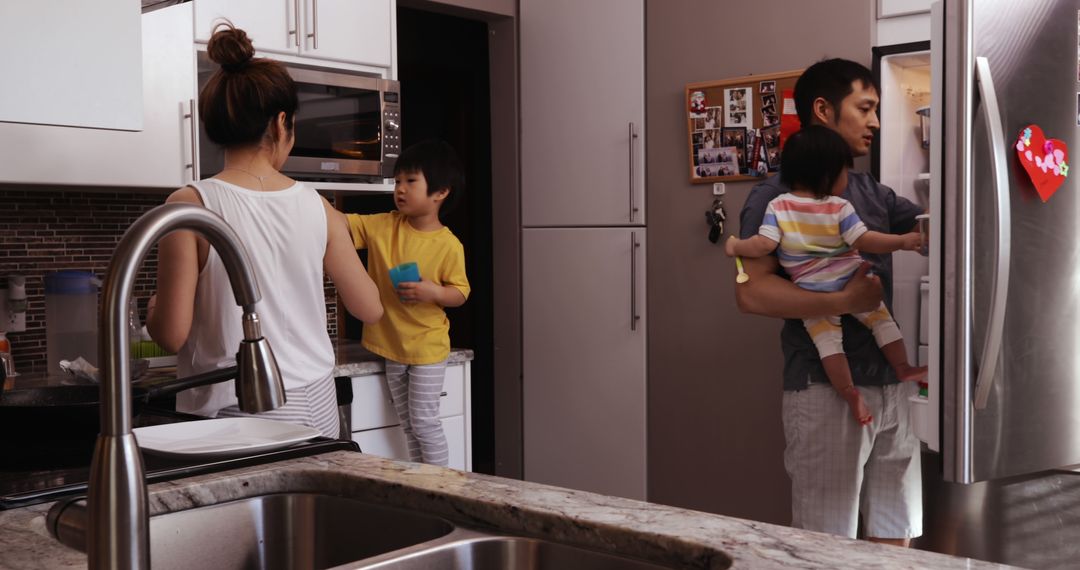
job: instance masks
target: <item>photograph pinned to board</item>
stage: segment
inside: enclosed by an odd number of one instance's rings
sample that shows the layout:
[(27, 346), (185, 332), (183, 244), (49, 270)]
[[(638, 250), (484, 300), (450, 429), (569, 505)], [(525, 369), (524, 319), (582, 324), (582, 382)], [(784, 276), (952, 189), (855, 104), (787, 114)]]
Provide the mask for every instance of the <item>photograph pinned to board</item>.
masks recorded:
[(753, 111), (752, 92), (751, 88), (724, 89), (724, 101), (726, 112), (724, 120), (724, 126), (729, 127), (746, 127), (751, 126), (752, 115)]
[(763, 74), (687, 84), (685, 92), (688, 131), (687, 135), (688, 163), (692, 184), (756, 179), (771, 175), (778, 170), (782, 145), (781, 136), (786, 118), (781, 108), (788, 92), (792, 90), (802, 70)]
[(764, 148), (769, 172), (774, 172), (779, 170), (780, 164), (780, 125), (770, 127), (761, 129), (761, 137), (762, 147)]
[(707, 105), (706, 96), (704, 91), (695, 91), (689, 94), (689, 117), (692, 119), (704, 119), (706, 115), (706, 111)]
[(731, 176), (738, 175), (740, 171), (738, 155), (740, 149), (737, 147), (726, 146), (719, 149), (719, 155), (720, 175), (725, 176)]
[(706, 111), (706, 115), (704, 119), (704, 129), (714, 129), (722, 127), (722, 107), (708, 107)]
[(749, 173), (746, 167), (747, 161), (746, 147), (747, 131), (746, 127), (724, 127), (722, 130), (722, 141), (721, 148), (732, 148), (736, 149), (738, 169), (737, 173), (744, 174)]
[(719, 129), (712, 129), (703, 131), (703, 148), (708, 149), (714, 149), (720, 147), (720, 138), (721, 134)]

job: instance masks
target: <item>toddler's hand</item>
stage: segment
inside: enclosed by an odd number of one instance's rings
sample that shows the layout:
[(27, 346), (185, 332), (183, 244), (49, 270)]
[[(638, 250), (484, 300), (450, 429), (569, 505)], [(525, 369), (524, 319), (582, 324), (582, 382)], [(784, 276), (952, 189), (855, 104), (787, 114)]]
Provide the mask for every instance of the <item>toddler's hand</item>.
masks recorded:
[(728, 240), (725, 241), (724, 250), (726, 255), (730, 257), (736, 257), (735, 249), (735, 245), (739, 240), (734, 236), (729, 236)]
[(399, 297), (402, 301), (407, 303), (426, 302), (435, 302), (438, 296), (439, 286), (429, 280), (423, 279), (418, 282), (403, 282), (399, 283), (397, 290)]
[(917, 232), (910, 232), (902, 236), (903, 240), (903, 244), (902, 249), (908, 251), (920, 251), (922, 248), (922, 236)]

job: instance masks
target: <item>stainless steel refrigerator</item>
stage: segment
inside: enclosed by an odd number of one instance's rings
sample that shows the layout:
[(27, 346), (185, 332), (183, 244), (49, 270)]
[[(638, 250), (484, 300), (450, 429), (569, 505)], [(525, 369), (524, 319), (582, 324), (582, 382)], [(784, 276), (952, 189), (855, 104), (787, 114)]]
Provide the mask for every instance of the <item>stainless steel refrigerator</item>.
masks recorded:
[(930, 207), (932, 240), (929, 263), (930, 287), (926, 310), (931, 378), (928, 402), (912, 413), (918, 429), (937, 452), (926, 455), (926, 536), (916, 543), (922, 548), (1036, 568), (1075, 568), (1080, 566), (1080, 476), (1068, 467), (1080, 464), (1080, 271), (1077, 233), (1080, 196), (1074, 175), (1066, 177), (1059, 190), (1044, 202), (1037, 194), (1015, 147), (1020, 133), (1031, 123), (1040, 126), (1047, 135), (1079, 150), (1080, 61), (1078, 55), (1080, 0), (952, 0), (934, 5), (931, 49), (933, 74)]

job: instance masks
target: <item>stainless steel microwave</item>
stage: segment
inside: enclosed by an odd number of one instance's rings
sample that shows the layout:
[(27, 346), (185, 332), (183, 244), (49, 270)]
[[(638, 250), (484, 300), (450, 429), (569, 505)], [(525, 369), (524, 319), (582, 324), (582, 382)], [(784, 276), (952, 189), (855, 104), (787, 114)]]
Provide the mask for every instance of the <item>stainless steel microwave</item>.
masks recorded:
[[(395, 162), (401, 151), (401, 115), (399, 82), (345, 72), (285, 63), (286, 68), (297, 84), (299, 104), (295, 117), (295, 145), (281, 171), (295, 179), (341, 182), (370, 182), (392, 177)], [(207, 138), (205, 130), (200, 127), (200, 177), (210, 177), (223, 169), (223, 150)], [(198, 57), (198, 73), (200, 90), (218, 66), (201, 50)]]

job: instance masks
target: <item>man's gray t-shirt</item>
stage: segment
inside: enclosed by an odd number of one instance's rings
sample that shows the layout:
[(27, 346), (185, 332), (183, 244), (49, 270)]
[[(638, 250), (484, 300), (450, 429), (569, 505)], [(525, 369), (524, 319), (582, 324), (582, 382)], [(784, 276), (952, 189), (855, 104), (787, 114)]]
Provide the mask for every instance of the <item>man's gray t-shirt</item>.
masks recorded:
[[(916, 226), (915, 216), (924, 213), (919, 207), (878, 182), (870, 174), (849, 171), (848, 186), (841, 196), (851, 202), (856, 212), (868, 229), (884, 233), (908, 233)], [(877, 346), (870, 330), (848, 314), (842, 317), (843, 345), (855, 384), (864, 386), (883, 385), (897, 382), (893, 371)], [(826, 383), (828, 379), (823, 370), (817, 350), (801, 319), (786, 319), (781, 334), (781, 344), (785, 360), (784, 371), (784, 391), (804, 390), (809, 382)], [(769, 202), (781, 194), (791, 191), (780, 183), (780, 176), (776, 175), (756, 185), (747, 199), (740, 214), (740, 237), (744, 239), (757, 234)], [(884, 291), (884, 299), (891, 312), (892, 280), (892, 254), (861, 253), (862, 257), (873, 265), (871, 271), (880, 278)], [(780, 268), (779, 273), (787, 279), (787, 274)]]

